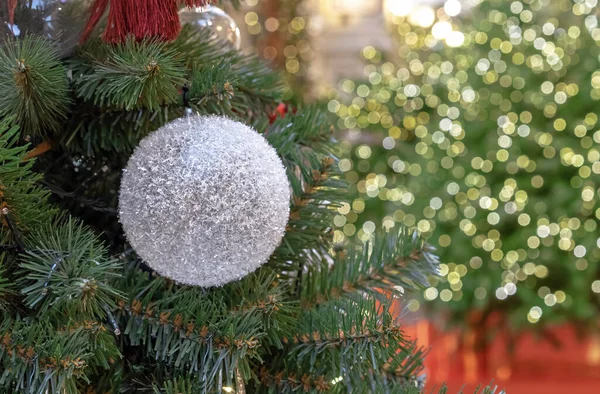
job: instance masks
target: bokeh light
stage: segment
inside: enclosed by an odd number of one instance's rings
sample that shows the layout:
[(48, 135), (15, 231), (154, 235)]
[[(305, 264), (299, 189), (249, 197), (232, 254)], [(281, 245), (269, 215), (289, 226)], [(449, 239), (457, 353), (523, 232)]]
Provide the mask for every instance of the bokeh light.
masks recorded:
[(360, 143), (342, 142), (348, 156), (339, 165), (356, 194), (337, 222), (342, 239), (353, 237), (368, 241), (377, 227), (388, 229), (399, 224), (417, 229), (439, 246), (442, 257), (441, 278), (431, 278), (431, 286), (425, 289), (420, 307), (453, 309), (450, 318), (461, 324), (472, 310), (496, 308), (514, 312), (510, 317), (514, 327), (533, 327), (568, 317), (592, 321), (598, 309), (592, 295), (600, 294), (600, 238), (597, 225), (600, 220), (600, 125), (597, 114), (600, 97), (600, 32), (595, 1), (549, 0), (500, 0), (481, 2), (466, 12), (457, 1), (449, 0), (437, 10), (412, 3), (386, 1), (397, 46), (394, 61), (371, 46), (362, 51), (366, 62), (364, 80), (342, 80), (338, 92), (331, 94), (328, 109), (337, 116), (337, 125)]

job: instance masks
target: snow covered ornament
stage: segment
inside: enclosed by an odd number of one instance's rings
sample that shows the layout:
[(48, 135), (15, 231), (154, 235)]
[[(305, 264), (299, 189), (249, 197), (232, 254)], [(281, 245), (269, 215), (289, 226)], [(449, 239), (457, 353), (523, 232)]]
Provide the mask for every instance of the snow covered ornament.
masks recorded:
[(122, 179), (119, 203), (120, 219), (129, 242), (140, 257), (157, 272), (180, 283), (205, 287), (218, 286), (242, 278), (266, 262), (283, 237), (289, 216), (290, 188), (285, 169), (276, 152), (261, 135), (246, 125), (228, 118), (217, 116), (193, 116), (179, 119), (167, 124), (143, 139), (130, 159)]

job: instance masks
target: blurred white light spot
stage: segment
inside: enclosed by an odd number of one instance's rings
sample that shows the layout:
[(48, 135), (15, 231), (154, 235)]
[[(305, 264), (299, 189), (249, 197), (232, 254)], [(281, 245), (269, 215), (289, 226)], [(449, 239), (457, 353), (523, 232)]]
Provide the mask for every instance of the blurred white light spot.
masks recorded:
[(459, 14), (462, 8), (461, 3), (457, 0), (447, 0), (445, 4), (444, 5), (444, 9), (445, 13), (449, 16), (455, 16)]
[(435, 19), (435, 12), (431, 7), (427, 6), (420, 6), (410, 13), (409, 19), (412, 24), (417, 25), (421, 27), (429, 27), (434, 23)]
[(553, 294), (548, 294), (544, 297), (544, 301), (547, 306), (553, 306), (555, 305), (557, 301), (557, 297)]
[(542, 238), (546, 238), (550, 233), (550, 229), (549, 227), (545, 225), (542, 225), (538, 227), (537, 231), (537, 235)]
[(465, 38), (463, 33), (458, 31), (453, 31), (448, 35), (446, 39), (446, 43), (451, 47), (457, 47), (461, 46), (464, 42)]
[(393, 164), (393, 168), (395, 172), (403, 172), (406, 168), (406, 164), (401, 160), (395, 160)]
[(504, 289), (508, 296), (509, 295), (513, 295), (516, 293), (517, 289), (516, 285), (513, 283), (507, 283), (504, 287)]
[(383, 139), (383, 147), (388, 150), (390, 150), (394, 148), (396, 143), (394, 138), (389, 136)]
[(439, 124), (441, 130), (445, 131), (449, 131), (451, 129), (452, 125), (452, 121), (448, 118), (445, 118), (441, 120)]
[(510, 214), (514, 214), (517, 210), (517, 205), (513, 202), (509, 202), (505, 205), (504, 209), (506, 213)]
[(373, 221), (366, 221), (363, 225), (363, 231), (366, 233), (372, 233), (375, 231), (376, 227)]
[(469, 89), (465, 89), (462, 93), (462, 97), (465, 102), (469, 102), (469, 103), (474, 101), (476, 97), (475, 91), (473, 89), (467, 88)]
[(425, 290), (425, 298), (428, 300), (435, 300), (438, 296), (438, 291), (437, 289), (433, 287), (429, 287), (429, 288)]
[(413, 11), (415, 4), (414, 0), (386, 0), (385, 7), (392, 15), (397, 16), (405, 16), (409, 15)]
[(430, 207), (434, 209), (439, 210), (442, 206), (442, 202), (441, 198), (437, 197), (435, 197), (430, 200)]
[(542, 314), (542, 311), (540, 307), (536, 306), (535, 306), (530, 309), (529, 314), (533, 319), (537, 319), (541, 318)]
[(408, 97), (414, 97), (418, 96), (420, 92), (420, 88), (417, 85), (413, 84), (408, 84), (410, 85), (406, 85), (404, 89), (404, 94)]
[(483, 209), (489, 209), (492, 205), (492, 199), (489, 197), (485, 196), (480, 199), (479, 204)]
[(507, 294), (504, 288), (498, 288), (496, 291), (496, 296), (499, 300), (503, 300), (507, 298)]
[(440, 22), (435, 23), (432, 28), (432, 34), (435, 38), (439, 40), (444, 39), (452, 32), (452, 26), (449, 22), (445, 21), (438, 21)]
[(574, 248), (574, 255), (579, 258), (581, 258), (585, 256), (586, 254), (586, 249), (583, 245), (579, 245)]

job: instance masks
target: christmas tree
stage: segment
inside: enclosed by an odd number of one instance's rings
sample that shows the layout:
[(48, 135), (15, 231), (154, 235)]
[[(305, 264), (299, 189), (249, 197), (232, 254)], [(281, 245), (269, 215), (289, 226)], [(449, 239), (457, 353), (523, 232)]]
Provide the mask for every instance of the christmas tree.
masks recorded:
[(426, 285), (426, 278), (436, 273), (439, 261), (416, 233), (401, 228), (383, 233), (367, 245), (334, 245), (332, 218), (345, 199), (346, 185), (340, 176), (328, 117), (317, 107), (302, 107), (284, 117), (272, 116), (282, 92), (281, 77), (256, 58), (235, 51), (238, 36), (228, 20), (213, 23), (223, 12), (186, 9), (187, 24), (181, 27), (178, 13), (182, 7), (205, 7), (206, 0), (143, 0), (49, 1), (39, 4), (19, 0), (5, 2), (0, 10), (6, 40), (0, 51), (0, 195), (2, 203), (0, 286), (0, 392), (5, 393), (215, 393), (360, 392), (391, 393), (418, 392), (423, 351), (406, 338), (390, 306), (403, 290)]
[(397, 15), (390, 20), (400, 60), (392, 62), (371, 46), (362, 52), (370, 64), (366, 67), (367, 81), (343, 81), (340, 96), (329, 103), (329, 110), (338, 114), (340, 127), (351, 128), (357, 136), (363, 128), (379, 138), (378, 146), (364, 144), (353, 147), (354, 161), (344, 160), (340, 165), (360, 196), (340, 213), (338, 238), (358, 235), (367, 239), (379, 220), (386, 228), (398, 223), (417, 228), (440, 247), (442, 279), (424, 292), (425, 307), (441, 311), (452, 323), (478, 331), (478, 348), (482, 348), (496, 329), (515, 337), (525, 330), (543, 330), (550, 325), (567, 321), (585, 330), (597, 326), (600, 247), (598, 235), (600, 162), (598, 121), (600, 33), (596, 1), (568, 0), (479, 1), (460, 18), (452, 18), (443, 10), (427, 13), (423, 21)]

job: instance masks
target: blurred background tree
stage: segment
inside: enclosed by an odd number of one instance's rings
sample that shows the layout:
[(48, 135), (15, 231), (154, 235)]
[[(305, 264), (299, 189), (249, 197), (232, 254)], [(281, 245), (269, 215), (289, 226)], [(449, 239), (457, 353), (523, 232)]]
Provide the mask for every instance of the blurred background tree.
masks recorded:
[[(600, 340), (597, 332), (598, 278), (598, 141), (597, 123), (598, 5), (596, 0), (539, 1), (535, 0), (305, 0), (301, 3), (302, 33), (308, 51), (288, 50), (285, 59), (298, 52), (304, 92), (325, 101), (336, 120), (345, 157), (338, 164), (352, 186), (351, 202), (340, 207), (335, 220), (335, 241), (342, 244), (354, 239), (369, 240), (379, 227), (390, 229), (401, 224), (418, 229), (441, 249), (444, 277), (406, 306), (418, 317), (415, 331), (424, 339), (421, 322), (434, 320), (442, 334), (429, 336), (434, 351), (427, 361), (434, 360), (438, 351), (447, 364), (457, 364), (447, 358), (453, 347), (487, 349), (508, 344), (522, 363), (520, 368), (488, 353), (490, 368), (482, 364), (481, 369), (498, 379), (519, 376), (553, 377), (552, 389), (561, 392), (555, 379), (584, 375), (585, 366), (592, 368), (600, 362)], [(289, 32), (269, 32), (267, 20), (256, 10), (258, 17), (245, 28), (259, 42), (266, 36)], [(549, 340), (535, 346), (529, 333)], [(296, 73), (285, 60), (281, 68), (292, 76)], [(528, 365), (522, 355), (530, 351), (537, 355), (538, 365), (533, 354)], [(444, 336), (453, 330), (461, 335), (458, 339)], [(441, 367), (430, 365), (430, 372), (438, 373)], [(551, 345), (563, 344), (561, 350), (551, 350)], [(585, 338), (579, 348), (574, 337)], [(296, 44), (284, 42), (281, 48)]]
[(429, 7), (390, 7), (388, 23), (397, 43), (396, 53), (390, 58), (372, 46), (364, 49), (362, 55), (368, 62), (365, 81), (343, 80), (340, 91), (329, 103), (329, 110), (339, 116), (338, 126), (354, 135), (371, 134), (377, 143), (346, 146), (351, 157), (339, 163), (347, 178), (354, 183), (357, 196), (351, 205), (341, 207), (336, 238), (339, 242), (354, 236), (367, 240), (379, 225), (389, 229), (401, 223), (418, 229), (441, 247), (443, 279), (423, 293), (426, 307), (442, 311), (448, 320), (458, 325), (480, 327), (497, 312), (502, 312), (501, 324), (495, 328), (509, 329), (516, 335), (523, 330), (543, 328), (551, 323), (570, 321), (587, 328), (596, 327), (598, 310), (600, 243), (598, 236), (598, 178), (600, 163), (598, 120), (600, 35), (596, 0), (490, 0), (477, 3), (461, 18), (454, 18), (461, 9), (461, 3), (451, 0), (437, 11)]

